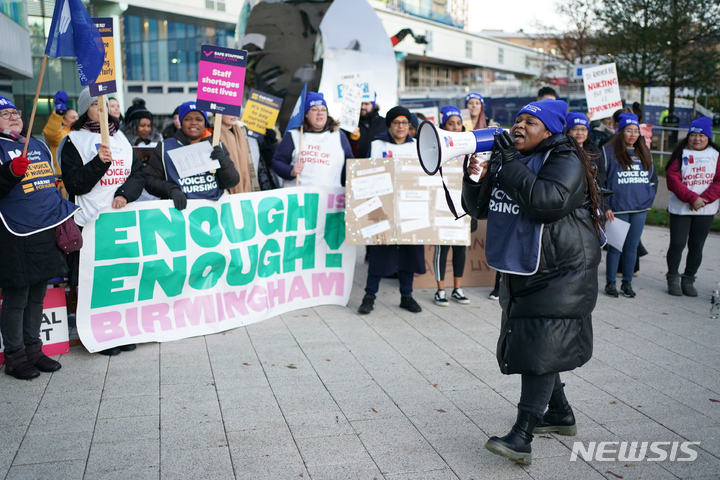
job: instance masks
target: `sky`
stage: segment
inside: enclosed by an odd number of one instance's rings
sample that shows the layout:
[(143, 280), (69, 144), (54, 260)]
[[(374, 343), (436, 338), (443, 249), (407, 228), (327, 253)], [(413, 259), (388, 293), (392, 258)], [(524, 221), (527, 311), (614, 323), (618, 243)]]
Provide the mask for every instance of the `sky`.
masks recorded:
[(563, 0), (514, 0), (510, 1), (494, 0), (468, 0), (469, 10), (469, 31), (476, 32), (484, 29), (503, 30), (507, 32), (516, 32), (522, 28), (527, 33), (536, 32), (535, 24), (539, 21), (544, 24), (563, 29), (562, 19), (556, 12), (556, 4)]

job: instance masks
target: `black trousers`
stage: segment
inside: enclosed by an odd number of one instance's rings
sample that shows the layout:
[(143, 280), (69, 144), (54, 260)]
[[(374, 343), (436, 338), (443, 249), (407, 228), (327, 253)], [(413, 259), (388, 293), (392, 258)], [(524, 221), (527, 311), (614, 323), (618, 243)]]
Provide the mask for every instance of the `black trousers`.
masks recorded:
[[(435, 280), (444, 282), (448, 255), (451, 245), (436, 245), (435, 248), (434, 260)], [(462, 277), (464, 273), (464, 268), (466, 260), (466, 253), (467, 247), (460, 245), (452, 245), (453, 254), (452, 258), (453, 270), (453, 277)]]
[(522, 375), (522, 384), (520, 401), (517, 409), (529, 412), (539, 417), (542, 417), (549, 402), (551, 396), (554, 389), (560, 388), (561, 382), (559, 373), (553, 373), (544, 375)]
[(684, 275), (693, 276), (697, 273), (702, 261), (702, 253), (706, 239), (710, 230), (714, 216), (710, 215), (678, 215), (670, 213), (670, 243), (667, 255), (668, 274), (678, 274), (683, 250), (687, 244), (688, 250)]
[(5, 352), (10, 353), (20, 349), (25, 344), (31, 344), (40, 339), (40, 330), (43, 318), (43, 305), (47, 287), (47, 281), (26, 287), (18, 288), (2, 288), (3, 301), (0, 313), (0, 333), (2, 337)]

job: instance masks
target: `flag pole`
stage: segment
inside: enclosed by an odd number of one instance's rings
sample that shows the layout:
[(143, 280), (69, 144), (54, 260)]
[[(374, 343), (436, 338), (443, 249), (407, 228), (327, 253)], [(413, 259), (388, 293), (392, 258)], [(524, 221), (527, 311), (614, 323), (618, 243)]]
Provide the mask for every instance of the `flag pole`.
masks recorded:
[(109, 123), (107, 104), (107, 100), (106, 95), (98, 95), (98, 111), (100, 123), (101, 137), (101, 143), (110, 146)]
[[(300, 130), (299, 142), (298, 153), (298, 163), (301, 163), (301, 153), (302, 145), (303, 133), (303, 129), (304, 125), (302, 124), (301, 123)], [(296, 186), (298, 186), (299, 182), (299, 178), (300, 174), (298, 173), (296, 177)]]
[(36, 110), (42, 83), (46, 67), (48, 56), (46, 53), (43, 58), (39, 79), (35, 96), (31, 115), (29, 120), (27, 137), (26, 137), (22, 155), (24, 158), (27, 154), (27, 152), (29, 145), (29, 141), (32, 134), (32, 129), (36, 112)]

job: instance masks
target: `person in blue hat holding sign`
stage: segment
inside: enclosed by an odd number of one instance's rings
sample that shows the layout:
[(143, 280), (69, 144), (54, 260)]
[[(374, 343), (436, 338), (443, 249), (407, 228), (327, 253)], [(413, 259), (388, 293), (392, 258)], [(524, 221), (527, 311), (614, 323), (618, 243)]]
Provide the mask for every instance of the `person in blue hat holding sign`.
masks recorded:
[[(563, 133), (568, 106), (564, 101), (544, 100), (526, 105), (520, 111), (511, 130), (496, 137), (490, 164), (484, 162), (482, 173), (478, 159), (471, 159), (463, 177), (462, 206), (473, 218), (487, 218), (486, 255), (488, 265), (501, 272), (500, 297), (502, 320), (497, 349), (497, 358), (502, 374), (521, 374), (521, 391), (516, 423), (506, 436), (492, 436), (485, 445), (488, 450), (522, 464), (532, 463), (531, 443), (534, 433), (556, 432), (562, 435), (574, 435), (577, 430), (574, 414), (567, 400), (559, 373), (580, 367), (590, 360), (593, 348), (592, 313), (598, 296), (597, 269), (601, 259), (601, 243), (605, 242), (600, 226), (599, 196), (590, 160), (574, 139)], [(482, 175), (479, 182), (472, 181), (470, 175)]]

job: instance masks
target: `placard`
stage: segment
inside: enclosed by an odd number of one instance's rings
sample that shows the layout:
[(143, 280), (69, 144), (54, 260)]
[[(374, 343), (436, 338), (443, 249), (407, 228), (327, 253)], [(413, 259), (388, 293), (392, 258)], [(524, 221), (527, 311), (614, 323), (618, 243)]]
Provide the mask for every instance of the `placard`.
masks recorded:
[(617, 110), (622, 108), (622, 102), (615, 63), (612, 63), (583, 69), (583, 79), (588, 108), (588, 118), (591, 120), (597, 120), (609, 117)]
[(245, 106), (241, 120), (246, 125), (248, 129), (257, 133), (264, 135), (268, 129), (273, 129), (277, 120), (282, 103), (282, 99), (254, 89), (253, 88)]
[(95, 25), (99, 32), (104, 44), (105, 54), (104, 63), (100, 74), (93, 84), (89, 84), (89, 90), (92, 96), (106, 95), (117, 92), (116, 75), (114, 51), (114, 35), (113, 18), (104, 18), (93, 18)]
[(351, 133), (355, 131), (358, 127), (361, 112), (362, 98), (362, 91), (357, 85), (351, 84), (345, 86), (342, 99), (341, 98), (342, 105), (341, 112), (338, 121), (341, 129)]
[(197, 109), (232, 116), (239, 116), (241, 109), (247, 59), (247, 51), (204, 44), (202, 45), (198, 72)]
[(374, 71), (365, 71), (361, 72), (346, 73), (339, 75), (334, 92), (334, 100), (337, 102), (341, 101), (344, 97), (344, 90), (349, 85), (355, 85), (360, 89), (362, 101), (366, 102), (375, 100), (374, 75)]
[[(379, 159), (347, 159), (346, 203), (347, 244), (362, 245), (399, 244), (466, 245), (470, 244), (470, 219), (466, 216), (456, 220), (447, 205), (440, 175), (428, 176), (422, 169), (417, 158), (383, 158)], [(453, 159), (443, 166), (446, 184), (453, 198), (457, 210), (461, 210), (459, 198), (462, 186), (462, 159)]]
[(213, 169), (219, 169), (220, 165), (219, 161), (210, 158), (213, 148), (211, 143), (205, 141), (167, 151), (177, 171), (180, 178), (184, 178), (202, 173), (207, 172)]
[[(43, 342), (43, 351), (46, 355), (52, 356), (70, 352), (69, 343), (69, 332), (67, 318), (67, 313), (65, 292), (64, 288), (51, 288), (47, 290), (43, 305), (43, 317), (40, 328), (40, 335)], [(4, 364), (4, 353), (2, 353), (4, 346), (0, 337), (0, 365)], [(1, 300), (0, 302), (0, 312), (2, 308)]]

